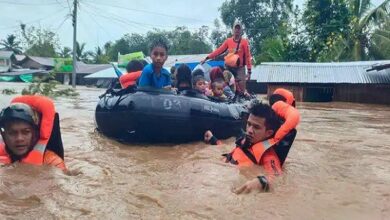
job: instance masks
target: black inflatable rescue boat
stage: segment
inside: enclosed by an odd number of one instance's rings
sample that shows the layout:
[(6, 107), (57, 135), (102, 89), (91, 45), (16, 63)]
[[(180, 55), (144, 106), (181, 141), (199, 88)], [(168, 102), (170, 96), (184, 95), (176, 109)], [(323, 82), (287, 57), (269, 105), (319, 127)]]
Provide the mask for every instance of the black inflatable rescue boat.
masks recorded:
[(184, 94), (178, 95), (168, 91), (145, 89), (140, 89), (130, 92), (123, 91), (115, 92), (108, 92), (100, 97), (100, 100), (96, 108), (95, 115), (98, 131), (109, 137), (122, 141), (129, 142), (133, 141), (152, 142), (183, 142), (197, 140), (203, 140), (203, 135), (206, 130), (212, 130), (215, 135), (220, 138), (227, 138), (239, 134), (245, 123), (245, 120), (248, 114), (245, 105), (241, 103), (224, 103), (212, 101), (203, 95), (198, 96), (191, 92)]

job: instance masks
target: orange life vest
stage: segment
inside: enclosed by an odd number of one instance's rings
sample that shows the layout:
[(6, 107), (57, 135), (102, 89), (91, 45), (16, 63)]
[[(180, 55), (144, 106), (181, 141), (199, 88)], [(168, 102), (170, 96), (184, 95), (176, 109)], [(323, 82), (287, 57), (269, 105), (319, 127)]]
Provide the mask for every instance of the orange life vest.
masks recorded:
[(289, 104), (282, 101), (278, 101), (272, 105), (272, 108), (277, 115), (282, 119), (284, 120), (283, 124), (280, 127), (276, 132), (273, 138), (272, 139), (273, 141), (278, 142), (282, 139), (292, 130), (296, 128), (300, 120), (300, 115), (298, 110)]
[[(227, 159), (228, 162), (241, 166), (245, 166), (258, 165), (260, 164), (260, 161), (264, 153), (271, 147), (275, 144), (269, 140), (264, 140), (266, 141), (259, 142), (255, 144), (248, 148), (241, 147), (239, 144), (234, 148), (232, 152), (224, 155)], [(244, 139), (239, 139), (238, 142), (242, 141)]]
[[(29, 153), (20, 162), (30, 164), (37, 165), (42, 165), (44, 160), (44, 155), (46, 148), (46, 146), (50, 138), (53, 126), (55, 114), (55, 110), (53, 102), (49, 98), (41, 96), (20, 96), (13, 99), (10, 103), (22, 103), (26, 104), (30, 106), (35, 110), (41, 113), (42, 115), (40, 129), (40, 135), (39, 139), (37, 143)], [(0, 140), (0, 163), (4, 164), (8, 164), (12, 162), (10, 157), (7, 152), (5, 148), (5, 144)]]
[(122, 88), (127, 88), (129, 86), (135, 85), (138, 78), (141, 76), (142, 72), (143, 71), (137, 71), (135, 72), (131, 72), (121, 76), (119, 79), (120, 83)]
[(281, 88), (279, 88), (275, 90), (273, 94), (277, 94), (283, 96), (285, 99), (286, 97), (286, 101), (289, 105), (293, 105), (293, 104), (295, 100), (294, 96), (293, 96), (292, 92), (291, 92), (288, 90)]

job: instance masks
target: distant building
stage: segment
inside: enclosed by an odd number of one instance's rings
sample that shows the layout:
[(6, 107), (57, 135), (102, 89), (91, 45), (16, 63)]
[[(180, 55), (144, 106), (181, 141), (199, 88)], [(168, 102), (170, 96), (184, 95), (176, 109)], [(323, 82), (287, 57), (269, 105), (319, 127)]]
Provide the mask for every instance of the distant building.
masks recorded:
[(17, 62), (18, 65), (24, 68), (33, 69), (48, 70), (52, 70), (54, 67), (54, 58), (46, 57), (40, 57), (25, 55), (23, 59)]
[[(267, 86), (267, 94), (270, 95), (277, 88), (282, 87), (291, 90), (298, 101), (311, 102), (336, 101), (384, 104), (390, 104), (390, 68), (386, 68), (390, 63), (390, 61), (363, 61), (359, 62), (321, 63), (263, 63), (252, 70), (252, 79), (256, 81), (256, 86)], [(370, 71), (371, 68), (379, 65), (383, 68)]]
[(9, 72), (11, 70), (13, 61), (16, 59), (14, 53), (11, 51), (0, 51), (0, 73), (5, 72)]
[[(111, 65), (109, 64), (86, 64), (82, 62), (78, 61), (76, 67), (76, 85), (84, 85), (89, 84), (88, 80), (84, 79), (85, 76), (96, 73), (97, 72), (108, 69), (113, 69)], [(72, 72), (66, 72), (62, 73), (57, 73), (56, 76), (56, 80), (64, 84), (68, 84), (72, 82)]]

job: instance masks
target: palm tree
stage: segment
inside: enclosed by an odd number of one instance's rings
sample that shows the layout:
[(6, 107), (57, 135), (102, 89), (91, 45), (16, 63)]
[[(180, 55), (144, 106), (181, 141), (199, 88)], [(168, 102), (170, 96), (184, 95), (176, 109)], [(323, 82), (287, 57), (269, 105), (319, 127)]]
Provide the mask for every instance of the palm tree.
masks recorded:
[(376, 30), (372, 35), (371, 39), (370, 50), (369, 50), (371, 57), (372, 57), (377, 60), (380, 59), (390, 59), (390, 18), (381, 28)]
[(109, 59), (108, 57), (99, 46), (95, 48), (95, 52), (92, 53), (92, 59), (95, 64), (102, 64), (109, 63)]
[(352, 16), (350, 26), (350, 32), (346, 39), (341, 38), (336, 42), (334, 47), (330, 53), (330, 54), (334, 54), (334, 60), (353, 60), (357, 61), (362, 60), (367, 60), (368, 56), (370, 36), (370, 32), (383, 24), (390, 16), (390, 0), (386, 0), (377, 7), (373, 8), (371, 6), (370, 0), (349, 0), (349, 9)]
[(71, 52), (72, 52), (71, 48), (67, 47), (64, 47), (60, 50), (59, 55), (61, 58), (67, 58), (71, 57)]
[(0, 41), (0, 45), (4, 46), (5, 49), (9, 51), (12, 51), (16, 54), (22, 54), (22, 48), (20, 46), (20, 41), (16, 41), (16, 36), (12, 34), (7, 36), (6, 40), (4, 40)]
[(78, 61), (82, 61), (88, 63), (90, 62), (90, 56), (92, 56), (92, 52), (88, 51), (84, 51), (86, 44), (87, 43), (83, 43), (80, 45), (77, 41), (76, 43), (76, 57)]
[(361, 60), (367, 57), (368, 43), (368, 34), (369, 30), (373, 25), (377, 25), (384, 22), (389, 16), (390, 10), (390, 0), (386, 0), (381, 4), (375, 8), (370, 10), (371, 5), (369, 0), (353, 0), (351, 7), (353, 16), (352, 21), (352, 32), (350, 38), (349, 46), (352, 46), (352, 60)]

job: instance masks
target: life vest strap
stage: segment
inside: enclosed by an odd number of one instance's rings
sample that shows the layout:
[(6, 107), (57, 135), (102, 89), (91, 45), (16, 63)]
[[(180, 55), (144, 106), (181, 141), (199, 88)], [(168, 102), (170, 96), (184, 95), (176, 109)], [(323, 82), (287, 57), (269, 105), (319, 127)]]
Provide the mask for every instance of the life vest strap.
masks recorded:
[(249, 148), (244, 147), (240, 147), (240, 148), (249, 159), (255, 164), (259, 164), (260, 161), (257, 161), (255, 157), (248, 149)]

